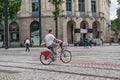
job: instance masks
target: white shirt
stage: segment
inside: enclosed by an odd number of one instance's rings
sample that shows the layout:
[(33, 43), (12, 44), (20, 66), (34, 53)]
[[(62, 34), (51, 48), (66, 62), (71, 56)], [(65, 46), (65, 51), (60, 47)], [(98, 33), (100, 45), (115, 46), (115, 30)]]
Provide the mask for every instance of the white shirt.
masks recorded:
[(30, 44), (30, 40), (27, 39), (25, 42), (25, 44)]
[(54, 35), (49, 33), (50, 34), (48, 34), (45, 36), (46, 46), (50, 46), (54, 41), (55, 36)]

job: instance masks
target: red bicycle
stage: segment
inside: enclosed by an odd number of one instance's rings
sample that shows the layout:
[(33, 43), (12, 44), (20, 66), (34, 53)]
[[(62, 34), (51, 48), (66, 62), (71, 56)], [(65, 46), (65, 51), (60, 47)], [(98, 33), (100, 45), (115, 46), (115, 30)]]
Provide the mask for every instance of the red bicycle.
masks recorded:
[[(40, 58), (41, 63), (45, 65), (49, 65), (50, 63), (55, 61), (57, 59), (58, 53), (54, 54), (51, 50), (43, 50), (45, 51), (41, 51)], [(71, 61), (72, 57), (72, 55), (70, 51), (68, 50), (63, 49), (63, 46), (61, 45), (59, 45), (59, 47), (61, 50), (60, 52), (59, 50), (60, 56), (60, 60), (64, 63), (69, 63)]]

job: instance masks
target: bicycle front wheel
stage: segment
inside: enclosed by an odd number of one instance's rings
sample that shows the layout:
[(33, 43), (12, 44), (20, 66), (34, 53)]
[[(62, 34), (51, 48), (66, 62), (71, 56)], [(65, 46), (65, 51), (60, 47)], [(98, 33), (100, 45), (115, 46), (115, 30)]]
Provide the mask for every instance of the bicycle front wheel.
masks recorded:
[(69, 63), (71, 61), (72, 57), (72, 55), (70, 51), (68, 50), (63, 50), (61, 54), (60, 55), (60, 60), (64, 63)]
[(41, 63), (45, 65), (49, 65), (52, 61), (50, 57), (46, 58), (43, 54), (40, 54), (40, 59)]

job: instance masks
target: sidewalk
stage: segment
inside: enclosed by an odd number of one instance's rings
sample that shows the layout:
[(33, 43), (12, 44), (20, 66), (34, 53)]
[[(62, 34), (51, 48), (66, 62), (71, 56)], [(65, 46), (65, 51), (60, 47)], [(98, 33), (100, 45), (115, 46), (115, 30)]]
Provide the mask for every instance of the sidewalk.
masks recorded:
[(119, 43), (110, 43), (112, 44), (108, 43), (104, 43), (105, 46), (120, 46)]
[[(103, 46), (116, 46), (120, 46), (119, 43), (111, 43), (112, 44), (110, 45), (110, 43), (104, 43), (103, 42)], [(84, 47), (82, 46), (74, 46), (74, 44), (69, 44), (69, 47)], [(96, 45), (98, 46), (102, 46), (102, 45)]]
[[(0, 50), (25, 50), (25, 47), (13, 47), (15, 48), (9, 47), (8, 49), (2, 48), (0, 48)], [(116, 46), (120, 46), (118, 43), (113, 43), (110, 45), (110, 43), (104, 43), (103, 46)], [(74, 46), (74, 44), (68, 44), (70, 45), (66, 46), (67, 48), (71, 47), (82, 48), (85, 46)], [(43, 49), (42, 50), (46, 49), (46, 47), (30, 47), (30, 49), (41, 49), (39, 50)], [(103, 47), (100, 45), (96, 45), (98, 46), (92, 46), (95, 47)], [(63, 48), (66, 49), (65, 47)]]
[[(120, 46), (109, 46), (109, 45), (107, 46), (96, 46), (92, 48), (86, 49), (82, 47), (68, 47), (68, 51), (69, 49), (72, 53), (72, 59), (70, 63), (66, 64), (61, 62), (59, 58), (54, 62), (49, 65), (42, 65), (39, 59), (40, 53), (40, 51), (45, 49), (47, 48), (39, 47), (31, 47), (31, 51), (30, 52), (26, 52), (24, 47), (20, 48), (9, 48), (8, 50), (4, 49), (5, 48), (0, 49), (0, 80), (120, 80), (120, 52)], [(118, 44), (113, 44), (116, 45)], [(108, 44), (104, 44), (106, 45)]]

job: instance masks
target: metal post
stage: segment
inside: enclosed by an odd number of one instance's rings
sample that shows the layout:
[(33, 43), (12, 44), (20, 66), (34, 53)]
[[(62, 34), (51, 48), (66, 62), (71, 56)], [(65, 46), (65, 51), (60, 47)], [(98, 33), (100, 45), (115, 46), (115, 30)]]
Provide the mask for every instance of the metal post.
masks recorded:
[(4, 39), (5, 49), (8, 49), (8, 0), (4, 0), (4, 6), (5, 4), (4, 9), (5, 22), (4, 20), (5, 24), (5, 39), (4, 37), (5, 41)]
[[(39, 40), (40, 44), (41, 44), (42, 39), (42, 35), (41, 28), (42, 30), (41, 25), (41, 0), (39, 0), (39, 30), (40, 42)], [(41, 46), (41, 45), (40, 45), (40, 46)]]

